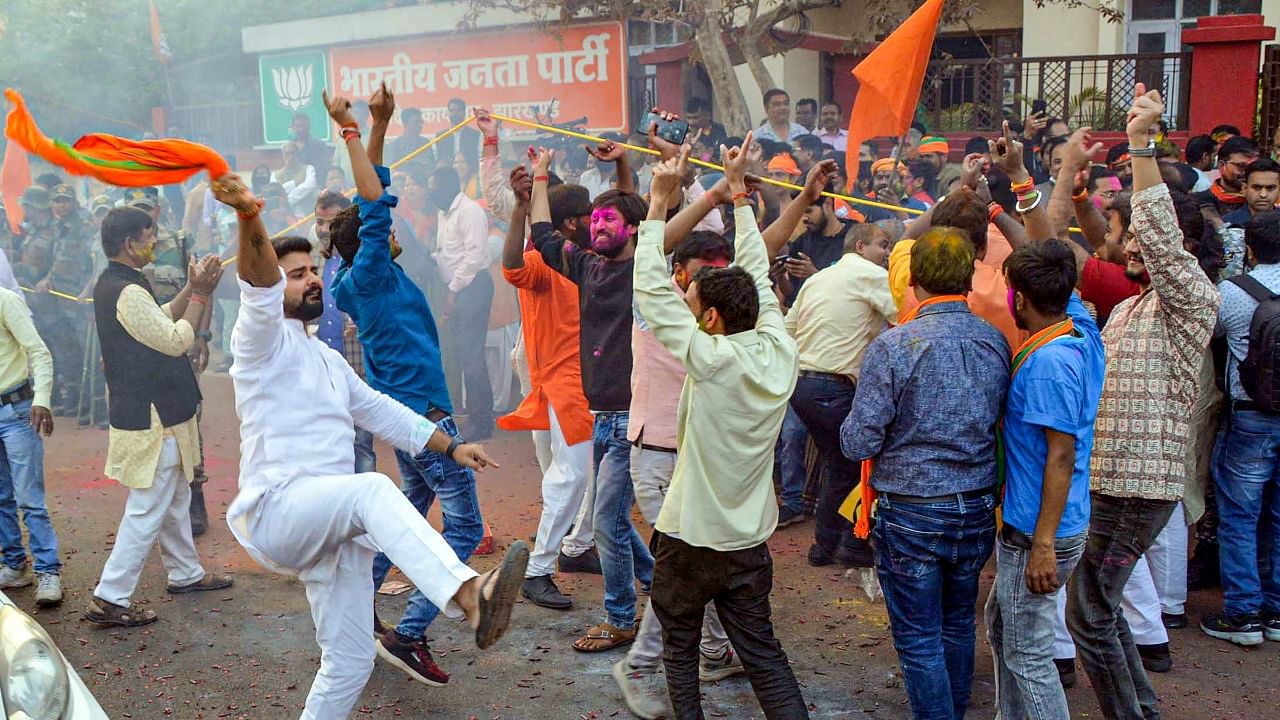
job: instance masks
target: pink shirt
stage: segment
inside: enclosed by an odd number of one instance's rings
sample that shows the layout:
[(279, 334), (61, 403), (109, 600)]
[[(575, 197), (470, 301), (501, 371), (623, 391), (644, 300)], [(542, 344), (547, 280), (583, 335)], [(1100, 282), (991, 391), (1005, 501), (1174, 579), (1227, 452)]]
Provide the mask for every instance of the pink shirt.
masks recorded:
[[(677, 448), (677, 420), (678, 406), (686, 375), (683, 363), (661, 344), (648, 329), (642, 327), (638, 318), (633, 322), (632, 335), (633, 368), (631, 378), (632, 393), (628, 423), (628, 440), (632, 442), (640, 441), (643, 445), (673, 450)], [(677, 294), (684, 296), (679, 287), (672, 282)]]

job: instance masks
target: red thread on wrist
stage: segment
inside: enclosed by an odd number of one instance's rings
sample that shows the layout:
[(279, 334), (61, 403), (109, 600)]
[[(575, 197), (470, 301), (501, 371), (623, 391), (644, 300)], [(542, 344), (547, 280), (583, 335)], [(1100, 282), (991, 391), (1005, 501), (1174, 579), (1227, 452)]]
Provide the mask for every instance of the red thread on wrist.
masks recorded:
[(344, 141), (348, 141), (354, 138), (354, 139), (358, 140), (361, 138), (361, 134), (358, 129), (344, 127), (341, 132), (341, 135)]
[(499, 146), (499, 138), (496, 136), (491, 136), (493, 137), (486, 136), (483, 141), (483, 146)]
[(748, 191), (743, 191), (732, 194), (732, 200), (735, 204), (739, 199), (746, 199), (750, 197), (751, 193)]
[(208, 299), (199, 295), (193, 294), (189, 297), (191, 301), (204, 305), (208, 306)]
[(998, 216), (1004, 212), (1003, 207), (994, 201), (988, 206), (989, 216), (989, 223), (994, 224)]
[(340, 128), (349, 128), (359, 130), (359, 125), (355, 122), (349, 122), (347, 123), (340, 123)]
[(549, 175), (536, 175), (532, 178), (534, 182), (549, 182)]

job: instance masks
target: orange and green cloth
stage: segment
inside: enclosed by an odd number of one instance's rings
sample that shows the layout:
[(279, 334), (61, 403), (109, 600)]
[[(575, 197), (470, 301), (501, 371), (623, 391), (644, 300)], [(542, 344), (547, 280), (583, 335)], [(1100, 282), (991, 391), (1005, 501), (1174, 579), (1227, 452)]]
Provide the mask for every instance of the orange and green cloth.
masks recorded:
[(112, 185), (127, 187), (157, 186), (181, 182), (204, 169), (215, 179), (230, 172), (227, 162), (209, 147), (180, 139), (166, 139), (135, 141), (107, 134), (87, 134), (72, 143), (43, 135), (29, 111), (22, 96), (14, 89), (6, 89), (4, 95), (12, 105), (5, 124), (5, 136), (29, 152), (65, 170), (72, 175), (92, 177)]

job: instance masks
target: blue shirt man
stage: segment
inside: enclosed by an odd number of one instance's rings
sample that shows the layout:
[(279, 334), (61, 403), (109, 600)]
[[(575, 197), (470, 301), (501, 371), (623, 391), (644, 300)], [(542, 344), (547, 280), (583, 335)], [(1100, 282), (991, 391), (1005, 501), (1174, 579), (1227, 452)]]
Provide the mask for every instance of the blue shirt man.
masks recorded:
[(1070, 490), (1055, 537), (1069, 537), (1087, 532), (1089, 517), (1089, 465), (1093, 442), (1093, 431), (1105, 370), (1105, 354), (1098, 327), (1078, 297), (1073, 294), (1067, 306), (1067, 315), (1073, 322), (1075, 333), (1054, 340), (1029, 356), (1011, 380), (1003, 421), (1006, 467), (1003, 521), (1029, 537), (1034, 533), (1040, 512), (1043, 478), (1047, 455), (1045, 428), (1075, 437), (1075, 460)]

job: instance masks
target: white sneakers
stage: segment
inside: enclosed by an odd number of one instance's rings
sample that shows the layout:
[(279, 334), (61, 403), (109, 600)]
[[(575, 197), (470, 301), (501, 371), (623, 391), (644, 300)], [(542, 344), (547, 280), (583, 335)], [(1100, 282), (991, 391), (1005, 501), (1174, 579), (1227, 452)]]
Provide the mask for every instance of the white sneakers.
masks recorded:
[(59, 604), (64, 599), (59, 575), (50, 573), (38, 573), (38, 582), (36, 594), (36, 602), (37, 606), (45, 607)]
[(9, 589), (26, 587), (31, 585), (33, 581), (33, 577), (29, 571), (29, 566), (25, 564), (20, 568), (16, 569), (10, 567), (6, 565), (0, 564), (0, 589)]
[(656, 720), (670, 716), (667, 688), (664, 674), (659, 667), (647, 668), (632, 668), (625, 656), (613, 666), (612, 674), (622, 692), (625, 703), (632, 713), (643, 720)]

